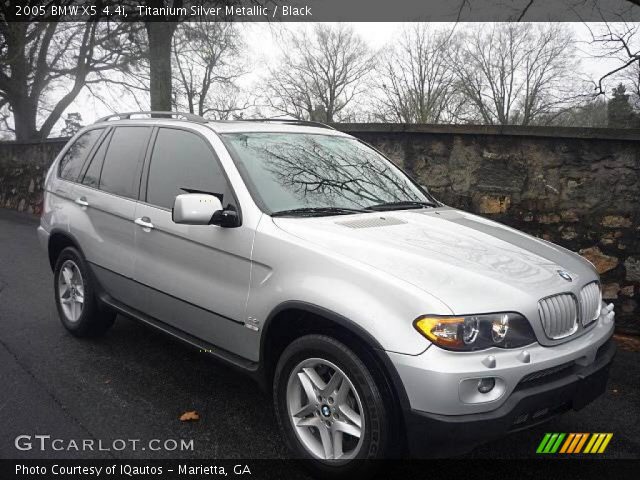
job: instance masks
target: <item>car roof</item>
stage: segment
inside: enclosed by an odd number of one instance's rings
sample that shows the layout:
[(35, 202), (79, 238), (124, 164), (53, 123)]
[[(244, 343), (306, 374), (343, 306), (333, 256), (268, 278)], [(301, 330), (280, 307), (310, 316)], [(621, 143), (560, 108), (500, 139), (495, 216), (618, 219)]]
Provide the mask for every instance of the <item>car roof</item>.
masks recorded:
[[(217, 133), (279, 132), (288, 133), (304, 133), (343, 136), (347, 137), (350, 135), (337, 131), (332, 127), (318, 122), (281, 118), (237, 120), (208, 120), (195, 114), (178, 112), (126, 112), (109, 115), (98, 120), (91, 126), (116, 125), (167, 125), (178, 126), (188, 124), (194, 124), (205, 125)], [(150, 116), (146, 118), (131, 119), (132, 116), (145, 115), (154, 115), (163, 114), (168, 116), (164, 118)]]

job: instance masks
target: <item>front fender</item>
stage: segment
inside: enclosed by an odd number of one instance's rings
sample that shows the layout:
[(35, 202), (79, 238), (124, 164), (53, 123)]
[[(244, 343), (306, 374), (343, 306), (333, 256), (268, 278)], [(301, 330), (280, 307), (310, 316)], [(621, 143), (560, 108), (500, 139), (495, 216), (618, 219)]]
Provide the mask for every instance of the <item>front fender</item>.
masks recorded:
[(430, 342), (414, 330), (412, 321), (424, 313), (452, 314), (451, 310), (441, 301), (408, 283), (385, 274), (370, 266), (334, 253), (283, 231), (268, 220), (260, 223), (254, 245), (250, 291), (247, 306), (247, 316), (256, 319), (261, 328), (278, 307), (291, 301), (320, 307), (350, 321), (369, 336), (380, 348), (388, 351), (413, 355), (418, 355), (430, 346)]

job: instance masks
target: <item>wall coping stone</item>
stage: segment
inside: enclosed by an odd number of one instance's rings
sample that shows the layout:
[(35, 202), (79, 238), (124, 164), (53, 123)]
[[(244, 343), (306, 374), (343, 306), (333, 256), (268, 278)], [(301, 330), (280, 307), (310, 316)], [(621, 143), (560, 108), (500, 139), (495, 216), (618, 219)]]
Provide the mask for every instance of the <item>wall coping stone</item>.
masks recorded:
[(561, 138), (640, 141), (640, 129), (621, 129), (599, 128), (570, 127), (523, 126), (511, 125), (507, 126), (491, 125), (412, 124), (370, 123), (335, 123), (331, 125), (336, 129), (349, 133), (424, 133), (460, 135), (492, 135)]

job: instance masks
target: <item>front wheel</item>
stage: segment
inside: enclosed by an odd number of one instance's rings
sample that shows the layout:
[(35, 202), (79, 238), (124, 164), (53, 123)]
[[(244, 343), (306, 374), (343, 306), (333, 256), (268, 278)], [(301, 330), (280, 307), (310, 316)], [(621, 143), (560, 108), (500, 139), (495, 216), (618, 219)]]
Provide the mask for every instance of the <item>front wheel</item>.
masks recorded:
[(333, 338), (322, 335), (307, 335), (292, 342), (281, 355), (276, 369), (274, 381), (274, 399), (278, 422), (288, 445), (296, 457), (311, 459), (314, 470), (324, 474), (344, 475), (354, 470), (359, 460), (385, 458), (389, 448), (391, 430), (389, 409), (372, 374), (363, 362), (350, 348)]

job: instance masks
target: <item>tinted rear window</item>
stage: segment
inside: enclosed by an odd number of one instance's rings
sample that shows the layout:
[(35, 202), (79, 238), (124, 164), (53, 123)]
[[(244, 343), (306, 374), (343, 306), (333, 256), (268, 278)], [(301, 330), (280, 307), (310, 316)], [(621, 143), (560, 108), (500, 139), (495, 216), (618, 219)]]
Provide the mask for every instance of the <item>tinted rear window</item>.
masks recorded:
[(110, 135), (106, 135), (102, 140), (100, 146), (96, 149), (89, 165), (85, 172), (81, 182), (83, 184), (95, 188), (99, 188), (100, 175), (107, 148), (109, 144)]
[(91, 149), (104, 130), (102, 129), (93, 129), (85, 133), (78, 138), (69, 149), (59, 163), (59, 176), (64, 179), (72, 181), (76, 181), (81, 171), (85, 160)]
[(118, 195), (131, 198), (137, 198), (137, 178), (138, 164), (141, 159), (147, 144), (150, 127), (117, 127), (112, 135), (106, 155), (100, 178), (99, 189)]

